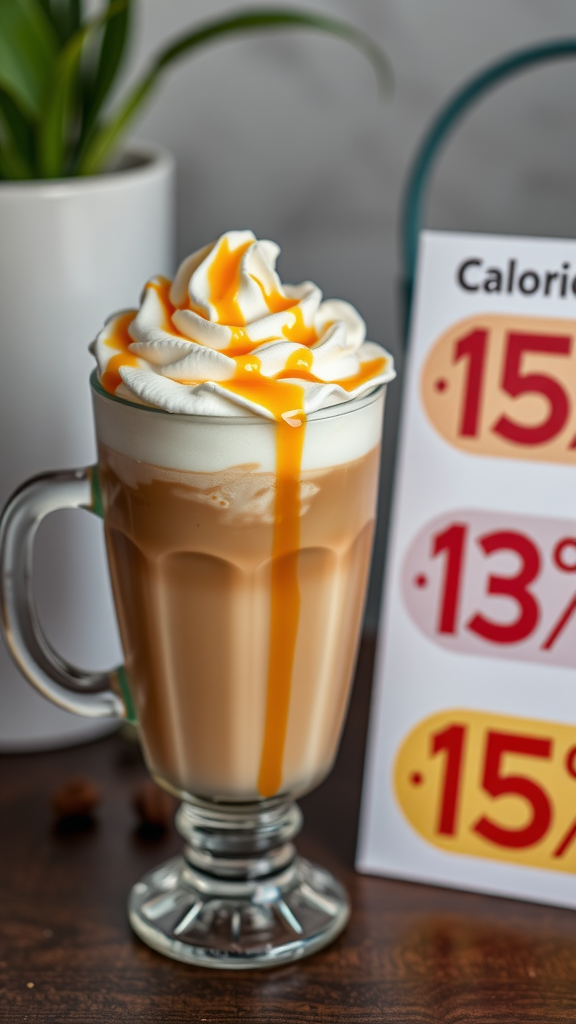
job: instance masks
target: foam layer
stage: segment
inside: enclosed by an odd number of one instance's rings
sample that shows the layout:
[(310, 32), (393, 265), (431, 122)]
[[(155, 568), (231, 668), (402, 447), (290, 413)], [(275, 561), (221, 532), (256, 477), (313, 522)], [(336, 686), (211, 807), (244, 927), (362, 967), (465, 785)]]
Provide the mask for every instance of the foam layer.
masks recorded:
[[(97, 437), (108, 448), (138, 461), (175, 470), (197, 472), (215, 472), (246, 464), (261, 472), (275, 472), (277, 463), (276, 423), (254, 415), (234, 418), (181, 415), (155, 410), (106, 395), (93, 375), (92, 385)], [(323, 469), (353, 461), (365, 455), (380, 442), (384, 406), (385, 386), (381, 386), (368, 395), (311, 415), (305, 425), (293, 429), (306, 431), (301, 470)]]

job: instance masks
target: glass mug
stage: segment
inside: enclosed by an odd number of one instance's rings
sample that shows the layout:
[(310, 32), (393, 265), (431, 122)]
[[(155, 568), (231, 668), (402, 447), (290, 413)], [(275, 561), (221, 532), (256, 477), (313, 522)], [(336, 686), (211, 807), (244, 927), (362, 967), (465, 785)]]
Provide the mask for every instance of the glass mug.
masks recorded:
[[(45, 474), (28, 482), (10, 499), (0, 523), (3, 626), (10, 651), (25, 676), (41, 693), (65, 709), (81, 715), (126, 719), (136, 722), (148, 768), (158, 783), (182, 799), (175, 822), (186, 843), (183, 853), (144, 877), (131, 891), (128, 908), (131, 926), (146, 943), (168, 956), (191, 963), (226, 968), (260, 967), (292, 961), (323, 947), (342, 931), (350, 914), (346, 892), (329, 873), (297, 856), (292, 840), (301, 827), (301, 813), (293, 800), (318, 785), (332, 768), (342, 730), (357, 651), (374, 531), (385, 384), (358, 399), (311, 414), (303, 428), (287, 427), (303, 439), (300, 474), (283, 477), (278, 455), (279, 424), (256, 416), (212, 417), (176, 415), (114, 397), (103, 390), (94, 372), (91, 383), (99, 455), (97, 467)], [(126, 663), (111, 673), (89, 674), (65, 662), (43, 635), (33, 603), (31, 585), (34, 535), (41, 520), (53, 511), (74, 506), (103, 516), (112, 586)], [(277, 500), (292, 487), (292, 501), (281, 508)], [(285, 518), (279, 547), (277, 521)]]

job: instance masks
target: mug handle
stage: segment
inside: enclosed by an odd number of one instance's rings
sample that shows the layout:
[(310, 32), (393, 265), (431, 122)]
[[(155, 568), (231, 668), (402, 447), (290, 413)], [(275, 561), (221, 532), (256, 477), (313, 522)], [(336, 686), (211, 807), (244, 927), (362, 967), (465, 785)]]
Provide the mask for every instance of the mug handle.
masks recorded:
[(126, 670), (122, 665), (107, 673), (91, 673), (73, 666), (54, 650), (42, 630), (34, 602), (32, 584), (33, 549), (36, 532), (44, 516), (63, 508), (83, 508), (103, 518), (103, 512), (97, 466), (69, 471), (53, 472), (30, 479), (17, 490), (7, 504), (0, 520), (0, 596), (3, 630), (8, 649), (21, 672), (42, 695), (67, 711), (90, 718), (114, 718), (135, 722), (134, 706), (129, 691)]

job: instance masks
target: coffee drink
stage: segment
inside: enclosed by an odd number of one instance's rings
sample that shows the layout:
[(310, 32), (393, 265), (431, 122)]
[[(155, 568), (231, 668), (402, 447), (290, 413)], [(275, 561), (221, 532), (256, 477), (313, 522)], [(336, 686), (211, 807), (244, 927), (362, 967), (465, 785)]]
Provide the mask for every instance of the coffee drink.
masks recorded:
[(173, 283), (159, 277), (147, 284), (139, 310), (119, 314), (108, 323), (94, 343), (102, 392), (141, 410), (113, 429), (96, 401), (99, 459), (110, 566), (128, 673), (149, 768), (161, 783), (179, 792), (225, 801), (248, 801), (311, 789), (327, 773), (334, 758), (347, 701), (363, 607), (374, 525), (383, 385), (393, 374), (391, 358), (380, 347), (364, 341), (365, 325), (353, 307), (339, 300), (324, 301), (315, 284), (283, 285), (274, 270), (278, 247), (247, 232), (231, 232), (183, 262)]

